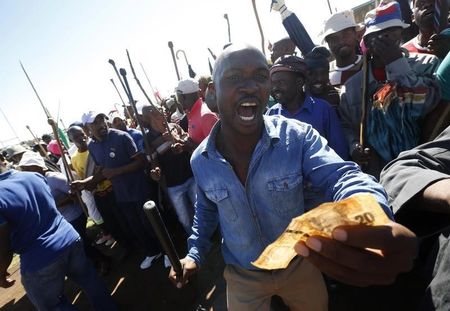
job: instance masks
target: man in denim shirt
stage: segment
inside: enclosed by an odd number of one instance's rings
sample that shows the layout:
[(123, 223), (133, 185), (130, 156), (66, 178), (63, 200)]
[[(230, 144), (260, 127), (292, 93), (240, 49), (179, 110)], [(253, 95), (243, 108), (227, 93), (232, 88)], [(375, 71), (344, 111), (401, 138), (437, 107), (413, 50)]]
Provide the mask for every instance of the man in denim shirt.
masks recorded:
[[(298, 257), (284, 270), (262, 271), (251, 265), (264, 249), (280, 235), (292, 219), (304, 212), (302, 179), (309, 179), (317, 186), (323, 189), (328, 201), (343, 199), (357, 193), (366, 192), (372, 193), (391, 217), (383, 188), (367, 175), (363, 174), (354, 162), (345, 162), (327, 146), (326, 141), (310, 125), (278, 116), (263, 116), (263, 111), (269, 95), (270, 81), (268, 66), (264, 56), (256, 48), (232, 44), (217, 60), (213, 76), (213, 84), (221, 119), (213, 128), (208, 138), (201, 143), (192, 156), (191, 163), (197, 183), (197, 202), (192, 235), (189, 239), (189, 253), (181, 262), (183, 266), (183, 276), (176, 276), (172, 269), (170, 277), (177, 287), (183, 286), (187, 278), (201, 267), (210, 246), (210, 238), (219, 224), (222, 235), (222, 251), (226, 263), (225, 276), (227, 283), (227, 302), (229, 310), (269, 310), (271, 296), (280, 295), (291, 310), (326, 310), (328, 305), (327, 294), (319, 269), (338, 279), (353, 284), (368, 285), (392, 281), (398, 272), (410, 268), (415, 248), (414, 235), (405, 228), (396, 224), (380, 227), (339, 228), (335, 240), (316, 237), (309, 238), (306, 244), (298, 244), (295, 249), (309, 260)], [(367, 251), (366, 247), (382, 248), (383, 256)], [(365, 262), (373, 263), (368, 271)], [(359, 236), (363, 236), (365, 240), (359, 241)]]

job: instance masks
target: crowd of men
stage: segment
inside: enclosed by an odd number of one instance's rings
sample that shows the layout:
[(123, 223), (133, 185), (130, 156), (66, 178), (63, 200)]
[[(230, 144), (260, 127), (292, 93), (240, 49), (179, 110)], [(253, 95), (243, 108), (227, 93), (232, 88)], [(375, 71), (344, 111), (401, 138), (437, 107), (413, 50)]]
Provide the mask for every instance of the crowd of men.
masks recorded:
[[(0, 287), (13, 286), (7, 271), (13, 253), (20, 254), (22, 281), (30, 301), (40, 310), (64, 310), (69, 303), (64, 296), (64, 276), (72, 279), (85, 291), (95, 310), (116, 310), (115, 305), (99, 276), (108, 272), (110, 261), (94, 244), (121, 245), (125, 256), (138, 248), (145, 256), (139, 267), (147, 270), (158, 257), (163, 257), (167, 268), (171, 265), (143, 211), (144, 202), (150, 200), (173, 211), (187, 238), (188, 254), (181, 260), (182, 276), (172, 268), (168, 277), (179, 289), (205, 264), (213, 236), (219, 232), (225, 266), (224, 275), (227, 285), (227, 305), (230, 310), (269, 310), (275, 295), (291, 310), (333, 310), (330, 297), (340, 285), (357, 310), (382, 310), (419, 308), (423, 310), (450, 310), (449, 269), (450, 159), (450, 30), (447, 26), (448, 1), (414, 0), (410, 8), (407, 1), (382, 1), (380, 6), (366, 14), (364, 23), (357, 25), (352, 11), (337, 12), (325, 21), (319, 40), (324, 46), (316, 46), (295, 14), (288, 10), (283, 0), (273, 0), (271, 9), (279, 13), (289, 36), (273, 44), (270, 65), (259, 49), (243, 44), (228, 44), (215, 62), (213, 76), (178, 81), (174, 94), (156, 105), (138, 104), (135, 109), (108, 112), (88, 111), (65, 130), (72, 145), (65, 149), (61, 137), (45, 137), (30, 148), (19, 145), (7, 147), (0, 160)], [(383, 227), (348, 226), (335, 229), (331, 239), (313, 236), (295, 246), (298, 256), (284, 270), (261, 271), (251, 264), (284, 230), (292, 219), (323, 203), (347, 198), (358, 193), (372, 193), (393, 222)], [(85, 235), (88, 216), (101, 230), (93, 242)], [(406, 276), (416, 276), (421, 285), (409, 289)], [(412, 32), (406, 14), (411, 15), (418, 32)], [(69, 158), (69, 167), (61, 166), (61, 157)], [(436, 22), (436, 9), (446, 17)]]

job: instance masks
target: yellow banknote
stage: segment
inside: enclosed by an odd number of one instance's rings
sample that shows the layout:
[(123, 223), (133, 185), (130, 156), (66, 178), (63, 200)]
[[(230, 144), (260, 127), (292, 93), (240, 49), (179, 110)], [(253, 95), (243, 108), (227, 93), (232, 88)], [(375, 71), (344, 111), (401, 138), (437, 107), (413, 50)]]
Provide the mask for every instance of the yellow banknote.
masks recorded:
[(290, 262), (296, 255), (294, 249), (294, 245), (299, 241), (304, 241), (310, 236), (318, 236), (331, 237), (331, 233), (336, 227), (344, 225), (354, 225), (361, 224), (374, 226), (387, 224), (390, 220), (376, 200), (374, 196), (370, 194), (358, 194), (348, 198), (337, 202), (325, 203), (298, 217), (294, 218), (278, 239), (266, 247), (266, 248), (256, 261), (251, 263), (256, 267), (267, 270), (282, 269), (287, 267)]

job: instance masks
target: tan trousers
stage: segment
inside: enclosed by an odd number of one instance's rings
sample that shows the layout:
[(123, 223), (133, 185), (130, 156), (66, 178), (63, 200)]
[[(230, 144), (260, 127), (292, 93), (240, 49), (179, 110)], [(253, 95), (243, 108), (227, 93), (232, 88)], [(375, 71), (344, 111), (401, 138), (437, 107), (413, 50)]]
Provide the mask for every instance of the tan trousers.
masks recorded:
[(291, 311), (305, 311), (328, 310), (328, 296), (325, 284), (322, 276), (319, 270), (306, 260), (295, 258), (286, 269), (270, 271), (256, 271), (243, 269), (232, 265), (227, 265), (224, 272), (224, 277), (227, 283), (227, 303), (229, 311), (266, 311), (270, 310), (271, 296), (276, 295), (281, 297), (286, 305), (288, 305)]

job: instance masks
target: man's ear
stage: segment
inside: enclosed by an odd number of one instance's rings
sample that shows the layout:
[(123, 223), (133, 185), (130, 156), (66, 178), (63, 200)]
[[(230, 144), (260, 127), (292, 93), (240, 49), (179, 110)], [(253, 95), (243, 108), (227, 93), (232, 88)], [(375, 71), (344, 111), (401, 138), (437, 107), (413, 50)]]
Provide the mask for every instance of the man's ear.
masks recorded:
[(298, 76), (296, 79), (296, 85), (299, 90), (302, 90), (305, 83), (305, 79), (306, 80), (303, 76)]
[(209, 82), (207, 88), (209, 93), (213, 95), (215, 99), (216, 97), (216, 91), (214, 82), (210, 81), (212, 82)]

